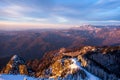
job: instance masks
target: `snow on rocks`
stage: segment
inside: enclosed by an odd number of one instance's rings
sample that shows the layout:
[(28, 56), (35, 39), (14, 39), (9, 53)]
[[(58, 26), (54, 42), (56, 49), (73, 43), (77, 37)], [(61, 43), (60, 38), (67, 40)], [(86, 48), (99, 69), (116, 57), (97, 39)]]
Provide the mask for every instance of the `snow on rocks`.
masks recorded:
[(73, 63), (73, 64), (70, 65), (71, 69), (78, 69), (83, 70), (86, 74), (87, 75), (87, 79), (85, 80), (101, 80), (99, 78), (90, 73), (86, 70), (83, 68), (82, 69), (80, 62), (76, 59), (78, 58), (73, 58), (71, 59)]
[(70, 60), (74, 63), (69, 66), (71, 69), (79, 69), (79, 65), (77, 63), (76, 59), (72, 59)]

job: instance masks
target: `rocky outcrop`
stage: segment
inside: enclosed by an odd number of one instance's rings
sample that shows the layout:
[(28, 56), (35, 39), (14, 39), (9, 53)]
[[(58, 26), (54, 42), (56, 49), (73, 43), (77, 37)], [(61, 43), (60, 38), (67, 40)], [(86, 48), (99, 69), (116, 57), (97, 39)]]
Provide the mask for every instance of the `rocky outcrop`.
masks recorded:
[(2, 69), (1, 73), (4, 74), (23, 74), (28, 75), (29, 71), (28, 73), (28, 69), (26, 65), (24, 60), (20, 57), (18, 55), (14, 55), (10, 60), (6, 66)]
[[(35, 59), (36, 60), (28, 61), (27, 63), (27, 67), (24, 60), (18, 56), (17, 55), (13, 56), (6, 66), (1, 72), (1, 73), (10, 74), (24, 74), (29, 75), (30, 73), (28, 66), (32, 68), (35, 72), (33, 73), (32, 71), (32, 76), (36, 77), (45, 78), (59, 79), (68, 80), (88, 80), (91, 75), (94, 76), (94, 75), (103, 80), (117, 80), (120, 78), (119, 74), (120, 74), (119, 68), (120, 70), (120, 64), (119, 66), (120, 60), (119, 61), (120, 53), (120, 46), (112, 47), (106, 47), (108, 46), (100, 47), (87, 46), (72, 50), (68, 49), (62, 48), (59, 50), (49, 52), (44, 55), (43, 59), (39, 60)], [(92, 80), (94, 79), (89, 79)], [(99, 80), (98, 78), (97, 80)]]

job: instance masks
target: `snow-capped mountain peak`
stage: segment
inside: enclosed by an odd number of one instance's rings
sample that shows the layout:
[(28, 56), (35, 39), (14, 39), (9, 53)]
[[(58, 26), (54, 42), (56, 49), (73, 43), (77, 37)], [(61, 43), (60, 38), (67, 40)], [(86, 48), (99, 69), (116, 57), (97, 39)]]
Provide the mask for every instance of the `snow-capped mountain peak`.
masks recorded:
[(12, 60), (16, 60), (20, 57), (18, 55), (14, 55), (11, 59)]
[(19, 55), (14, 55), (10, 60), (6, 66), (2, 69), (1, 73), (8, 74), (28, 74), (28, 70), (26, 65), (24, 59), (18, 56)]

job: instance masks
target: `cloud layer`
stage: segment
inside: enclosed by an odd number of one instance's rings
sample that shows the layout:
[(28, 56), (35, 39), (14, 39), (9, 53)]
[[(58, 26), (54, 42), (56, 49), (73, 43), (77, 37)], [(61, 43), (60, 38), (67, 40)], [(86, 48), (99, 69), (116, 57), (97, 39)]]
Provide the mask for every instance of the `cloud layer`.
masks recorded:
[(73, 25), (86, 24), (84, 23), (91, 24), (119, 24), (120, 22), (120, 0), (84, 0), (0, 0), (0, 21), (3, 22), (7, 21), (8, 22), (12, 22), (17, 23), (15, 22), (20, 22), (20, 24), (25, 23), (43, 24), (64, 24)]

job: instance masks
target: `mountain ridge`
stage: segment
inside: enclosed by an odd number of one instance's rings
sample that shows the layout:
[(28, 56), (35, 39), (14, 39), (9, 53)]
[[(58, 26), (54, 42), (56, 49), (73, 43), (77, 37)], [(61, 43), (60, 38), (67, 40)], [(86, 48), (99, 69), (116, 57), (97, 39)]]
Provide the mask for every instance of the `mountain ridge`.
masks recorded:
[[(31, 59), (29, 57), (25, 57), (29, 55), (30, 56), (33, 58), (42, 58), (42, 57), (44, 54), (45, 53), (53, 50), (60, 49), (62, 47), (69, 48), (73, 48), (77, 47), (90, 45), (93, 46), (104, 46), (119, 45), (120, 43), (120, 36), (119, 38), (120, 32), (120, 28), (115, 29), (107, 28), (99, 28), (102, 30), (97, 30), (93, 28), (93, 30), (77, 30), (73, 29), (57, 30), (46, 30), (28, 31), (12, 31), (4, 32), (4, 31), (0, 33), (0, 38), (1, 36), (0, 43), (0, 51), (1, 55), (0, 58), (11, 56), (15, 54), (20, 55), (27, 59)], [(34, 54), (36, 55), (32, 56), (33, 50), (35, 52)], [(41, 57), (37, 57), (40, 55)]]
[[(26, 66), (32, 67), (30, 68), (35, 72), (31, 72), (32, 76), (37, 77), (44, 78), (62, 78), (63, 76), (63, 79), (67, 78), (67, 79), (71, 77), (76, 78), (74, 77), (76, 74), (76, 76), (79, 75), (79, 78), (83, 79), (88, 78), (86, 71), (91, 73), (98, 77), (98, 78), (106, 80), (116, 80), (120, 78), (119, 74), (120, 74), (118, 70), (119, 70), (120, 67), (119, 66), (120, 61), (119, 60), (120, 54), (119, 56), (120, 50), (120, 46), (112, 47), (100, 47), (90, 46), (87, 46), (72, 50), (64, 48), (58, 49), (60, 50), (52, 51), (50, 52), (45, 54), (43, 58), (40, 60), (34, 60), (26, 62)], [(68, 77), (67, 77), (68, 75), (72, 75)], [(75, 72), (75, 75), (73, 76), (73, 75)], [(78, 68), (79, 66), (80, 68), (80, 69)], [(101, 58), (102, 56), (102, 60)], [(109, 59), (109, 63), (108, 61)]]

